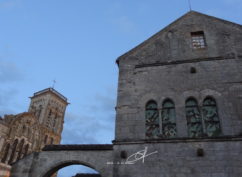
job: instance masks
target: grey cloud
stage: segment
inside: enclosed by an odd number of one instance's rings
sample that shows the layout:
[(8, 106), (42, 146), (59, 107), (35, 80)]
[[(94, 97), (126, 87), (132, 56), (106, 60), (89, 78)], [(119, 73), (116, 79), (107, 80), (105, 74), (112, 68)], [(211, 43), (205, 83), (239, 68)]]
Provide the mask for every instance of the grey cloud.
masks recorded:
[(15, 81), (18, 81), (23, 79), (23, 75), (19, 68), (13, 63), (11, 62), (0, 60), (0, 82), (3, 83), (7, 83)]
[(12, 89), (6, 90), (0, 89), (0, 106), (6, 106), (12, 99), (13, 98), (15, 97), (18, 92), (16, 89)]
[(136, 27), (135, 23), (132, 21), (131, 20), (131, 19), (126, 16), (121, 16), (117, 18), (114, 21), (114, 23), (121, 31), (126, 33), (133, 32), (135, 31)]
[(101, 111), (106, 111), (111, 112), (109, 111), (114, 111), (115, 105), (116, 103), (114, 98), (110, 96), (105, 96), (100, 94), (96, 94), (95, 98), (97, 102), (99, 105), (99, 109), (103, 110)]
[(85, 109), (83, 109), (81, 113), (66, 112), (64, 128), (62, 136), (62, 144), (91, 144), (110, 143), (113, 138), (114, 133), (115, 107), (116, 102), (115, 101), (115, 92), (113, 92), (114, 89), (110, 90), (112, 91), (108, 90), (106, 94), (102, 94), (98, 93), (93, 97), (93, 101), (90, 101), (94, 104), (84, 105)]
[(11, 89), (7, 90), (0, 89), (0, 116), (2, 116), (2, 117), (6, 114), (15, 114), (15, 111), (13, 107), (12, 102), (14, 98), (18, 93), (19, 92), (15, 89)]
[(103, 142), (103, 136), (111, 136), (109, 135), (113, 133), (113, 131), (110, 124), (112, 122), (108, 122), (102, 121), (104, 120), (99, 117), (95, 117), (82, 115), (76, 115), (69, 113), (67, 113), (65, 119), (64, 130), (62, 136), (62, 143), (65, 144), (98, 144)]

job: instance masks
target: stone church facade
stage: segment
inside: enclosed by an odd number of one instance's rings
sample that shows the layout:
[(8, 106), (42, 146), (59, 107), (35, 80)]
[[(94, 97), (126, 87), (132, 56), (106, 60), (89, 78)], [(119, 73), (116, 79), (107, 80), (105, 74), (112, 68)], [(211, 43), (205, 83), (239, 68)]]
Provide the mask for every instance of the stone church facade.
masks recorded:
[(59, 144), (61, 139), (61, 134), (63, 127), (64, 118), (65, 112), (66, 107), (68, 103), (66, 98), (62, 95), (52, 88), (49, 88), (44, 90), (37, 92), (31, 97), (31, 101), (28, 112), (24, 112), (16, 115), (5, 115), (3, 119), (0, 119), (0, 172), (0, 176), (7, 176), (11, 168), (11, 164), (21, 159), (27, 155), (33, 152), (37, 152), (41, 151), (44, 146), (48, 144)]
[(237, 177), (241, 177), (242, 171), (242, 26), (237, 24), (203, 14), (194, 11), (190, 11), (141, 44), (117, 59), (119, 70), (118, 90), (116, 111), (115, 134), (115, 139), (111, 145), (47, 145), (42, 152), (32, 154), (14, 164), (12, 172), (12, 177), (48, 177), (63, 167), (73, 164), (82, 164), (96, 169), (102, 177)]

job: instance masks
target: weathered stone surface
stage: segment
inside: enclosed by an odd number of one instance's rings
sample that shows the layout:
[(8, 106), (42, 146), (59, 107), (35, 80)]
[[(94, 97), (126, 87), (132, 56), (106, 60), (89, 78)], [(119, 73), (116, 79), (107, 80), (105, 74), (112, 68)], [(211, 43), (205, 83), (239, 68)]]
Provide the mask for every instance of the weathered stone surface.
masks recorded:
[[(221, 175), (219, 176), (232, 177), (240, 177), (242, 170), (242, 158), (241, 154), (242, 142), (242, 138), (229, 138), (225, 139), (218, 139), (188, 140), (177, 140), (155, 141), (147, 143), (145, 141), (135, 142), (119, 143), (114, 146), (115, 156), (114, 154), (116, 164), (114, 167), (114, 172), (113, 176), (118, 177), (182, 177), (203, 177), (207, 176), (211, 177)], [(119, 161), (124, 162), (128, 159), (120, 159), (119, 154), (122, 150), (127, 153), (128, 157), (146, 148), (147, 148), (147, 155), (153, 152), (158, 152), (145, 157), (144, 158), (144, 163), (142, 158), (133, 164), (117, 164)], [(204, 156), (197, 156), (197, 149), (202, 148), (204, 152)], [(137, 156), (141, 158), (141, 155)]]

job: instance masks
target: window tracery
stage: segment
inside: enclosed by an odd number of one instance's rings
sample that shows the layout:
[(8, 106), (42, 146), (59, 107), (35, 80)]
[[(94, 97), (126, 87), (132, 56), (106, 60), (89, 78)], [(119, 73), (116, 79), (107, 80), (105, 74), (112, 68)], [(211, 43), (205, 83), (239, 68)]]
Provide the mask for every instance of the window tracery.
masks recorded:
[(176, 136), (176, 120), (175, 109), (175, 105), (172, 100), (168, 99), (164, 101), (162, 106), (163, 106), (161, 110), (158, 109), (157, 104), (155, 101), (149, 101), (146, 106), (146, 136), (150, 138), (155, 138), (159, 137), (168, 138), (172, 138)]
[(149, 101), (146, 105), (146, 111), (145, 115), (146, 119), (145, 123), (146, 125), (146, 136), (151, 138), (158, 137), (159, 133), (160, 133), (159, 126), (159, 115), (157, 107), (157, 103), (154, 101)]
[(200, 110), (196, 100), (193, 98), (188, 99), (186, 103), (186, 113), (188, 129), (188, 133), (189, 137), (198, 137), (209, 136), (207, 137), (219, 136), (221, 133), (220, 123), (217, 111), (217, 108), (216, 103), (214, 99), (210, 97), (208, 97), (203, 101), (203, 105)]
[(192, 98), (189, 98), (186, 102), (186, 115), (188, 130), (188, 136), (191, 137), (201, 137), (203, 133), (202, 119), (200, 113), (198, 105), (196, 99)]
[(204, 100), (203, 105), (203, 110), (202, 108), (204, 122), (205, 126), (205, 129), (207, 136), (211, 137), (214, 136), (219, 136), (221, 132), (219, 117), (217, 112), (217, 108), (216, 103), (214, 99), (210, 97), (208, 97)]

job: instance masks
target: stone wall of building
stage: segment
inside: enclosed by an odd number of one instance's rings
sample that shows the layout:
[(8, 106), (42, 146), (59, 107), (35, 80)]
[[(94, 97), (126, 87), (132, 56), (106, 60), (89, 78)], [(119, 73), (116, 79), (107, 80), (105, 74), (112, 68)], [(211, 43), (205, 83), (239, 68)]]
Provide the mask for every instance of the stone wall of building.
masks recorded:
[[(123, 80), (124, 86), (120, 83), (122, 88), (118, 91), (123, 95), (120, 98), (118, 103), (120, 104), (117, 108), (116, 135), (116, 140), (133, 139), (145, 139), (145, 109), (146, 103), (150, 100), (155, 100), (158, 104), (158, 109), (162, 109), (162, 102), (168, 98), (174, 101), (176, 113), (177, 137), (187, 137), (187, 124), (185, 112), (185, 102), (189, 97), (193, 97), (197, 99), (199, 106), (201, 106), (204, 99), (208, 96), (212, 96), (216, 100), (217, 104), (219, 117), (221, 122), (222, 132), (223, 135), (240, 135), (242, 132), (241, 106), (242, 84), (240, 83), (242, 76), (242, 59), (227, 59), (225, 60), (220, 60), (202, 61), (197, 63), (181, 64), (175, 65), (138, 68), (134, 68), (132, 73)], [(198, 73), (192, 74), (190, 73), (190, 68), (195, 67)], [(131, 81), (132, 86), (128, 86)]]
[[(118, 59), (119, 69), (119, 78), (117, 108), (116, 125), (116, 141), (129, 140), (145, 139), (145, 106), (149, 100), (153, 100), (157, 102), (159, 111), (161, 110), (163, 101), (169, 98), (174, 102), (176, 114), (177, 133), (177, 137), (187, 137), (187, 122), (185, 112), (185, 102), (190, 97), (194, 97), (198, 102), (200, 108), (205, 98), (209, 96), (214, 98), (216, 102), (222, 131), (222, 135), (240, 135), (242, 132), (241, 106), (242, 84), (242, 49), (241, 45), (242, 37), (242, 26), (238, 25), (194, 12), (190, 12), (170, 25), (154, 36)], [(195, 50), (192, 46), (191, 32), (196, 31), (203, 31), (205, 36), (206, 47)]]
[[(114, 172), (113, 176), (118, 177), (190, 177), (241, 177), (242, 171), (242, 158), (241, 154), (242, 144), (242, 138), (225, 138), (223, 139), (214, 139), (192, 140), (168, 140), (161, 142), (150, 141), (149, 143), (140, 141), (135, 143), (119, 144), (115, 145), (114, 149), (116, 153), (114, 162), (122, 162), (127, 163), (134, 159), (134, 157), (126, 160), (132, 155), (138, 152), (143, 153), (144, 157), (141, 154), (137, 155), (137, 161), (132, 164), (119, 164), (114, 166)], [(123, 150), (127, 153), (127, 158), (125, 159), (120, 158), (120, 155)], [(147, 153), (140, 152), (146, 148), (147, 149)]]

